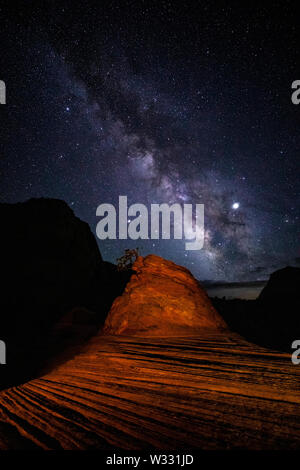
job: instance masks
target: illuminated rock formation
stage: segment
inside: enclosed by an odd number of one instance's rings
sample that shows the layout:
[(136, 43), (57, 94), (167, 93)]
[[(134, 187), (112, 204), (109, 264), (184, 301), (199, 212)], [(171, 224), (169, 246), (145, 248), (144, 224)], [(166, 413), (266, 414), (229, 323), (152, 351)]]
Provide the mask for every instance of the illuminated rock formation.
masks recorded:
[(222, 319), (213, 307), (205, 291), (200, 287), (198, 282), (186, 268), (177, 265), (158, 256), (150, 255), (145, 258), (139, 257), (133, 266), (134, 273), (123, 294), (114, 301), (105, 323), (104, 332), (108, 334), (142, 336), (182, 336), (196, 334), (205, 330), (219, 330), (226, 329), (226, 325)]

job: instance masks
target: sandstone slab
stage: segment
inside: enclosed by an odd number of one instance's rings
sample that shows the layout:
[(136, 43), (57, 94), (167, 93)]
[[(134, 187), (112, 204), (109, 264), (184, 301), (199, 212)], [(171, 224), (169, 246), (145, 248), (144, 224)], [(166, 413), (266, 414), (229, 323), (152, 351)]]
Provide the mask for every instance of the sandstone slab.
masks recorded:
[(199, 283), (187, 269), (172, 262), (155, 255), (149, 255), (145, 257), (138, 257), (132, 268), (134, 272), (122, 295), (115, 300), (108, 315), (104, 327), (104, 333), (108, 334), (142, 336), (184, 336), (207, 330), (213, 330), (218, 331), (226, 329), (226, 324), (213, 307), (205, 291), (200, 287)]

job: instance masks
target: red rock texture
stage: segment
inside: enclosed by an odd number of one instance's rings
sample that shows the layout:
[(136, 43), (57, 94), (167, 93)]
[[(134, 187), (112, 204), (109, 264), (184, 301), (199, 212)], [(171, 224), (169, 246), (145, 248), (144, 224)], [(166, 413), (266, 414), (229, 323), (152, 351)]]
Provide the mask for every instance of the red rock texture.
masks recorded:
[(215, 331), (226, 330), (226, 324), (213, 307), (205, 291), (200, 287), (198, 282), (186, 268), (179, 266), (172, 262), (155, 255), (149, 255), (145, 257), (139, 257), (133, 265), (134, 272), (123, 294), (115, 300), (107, 317), (104, 327), (104, 333), (116, 335), (139, 336), (179, 336), (194, 335), (204, 330)]
[(192, 454), (205, 450), (300, 450), (300, 367), (292, 364), (290, 354), (278, 353), (249, 344), (237, 335), (227, 331), (190, 337), (147, 337), (143, 338), (120, 336), (96, 335), (70, 359), (59, 365), (53, 366), (52, 371), (23, 385), (0, 392), (0, 450), (101, 450), (104, 454), (128, 451), (175, 451), (179, 453), (188, 450)]

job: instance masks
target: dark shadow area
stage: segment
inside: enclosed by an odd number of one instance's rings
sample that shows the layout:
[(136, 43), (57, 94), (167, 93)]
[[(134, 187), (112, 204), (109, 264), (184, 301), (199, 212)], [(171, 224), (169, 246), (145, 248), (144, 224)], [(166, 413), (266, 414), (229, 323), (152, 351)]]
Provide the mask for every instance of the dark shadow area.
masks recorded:
[[(65, 202), (51, 199), (32, 199), (26, 202), (15, 204), (0, 204), (1, 229), (0, 236), (0, 247), (2, 278), (0, 293), (0, 339), (5, 341), (7, 350), (7, 365), (1, 365), (0, 389), (21, 383), (37, 375), (49, 357), (63, 350), (67, 344), (72, 347), (77, 343), (83, 341), (100, 328), (115, 297), (121, 294), (131, 275), (130, 271), (119, 272), (115, 265), (103, 261), (94, 236), (86, 223), (77, 218)], [(75, 312), (80, 312), (81, 318), (78, 323)], [(55, 329), (60, 331), (60, 335), (53, 335)], [(67, 321), (64, 316), (70, 312)], [(53, 325), (60, 325), (58, 329)]]
[(212, 303), (227, 323), (230, 328), (248, 340), (259, 345), (281, 351), (291, 352), (291, 345), (293, 341), (300, 338), (300, 268), (292, 267), (287, 267), (273, 273), (264, 289), (256, 300), (245, 300), (237, 299), (227, 300), (224, 298), (212, 298)]

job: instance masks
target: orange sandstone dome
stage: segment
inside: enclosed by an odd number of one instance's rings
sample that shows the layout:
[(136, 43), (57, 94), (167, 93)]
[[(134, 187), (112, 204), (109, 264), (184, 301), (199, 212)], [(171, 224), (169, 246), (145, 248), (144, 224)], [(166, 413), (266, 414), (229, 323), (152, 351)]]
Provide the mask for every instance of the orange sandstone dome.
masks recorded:
[(104, 327), (104, 333), (113, 335), (142, 336), (178, 336), (195, 335), (206, 331), (227, 329), (226, 324), (213, 307), (205, 291), (200, 287), (198, 282), (187, 269), (163, 258), (155, 255), (150, 255), (137, 259), (133, 266), (134, 272), (122, 296), (116, 298), (107, 317)]

